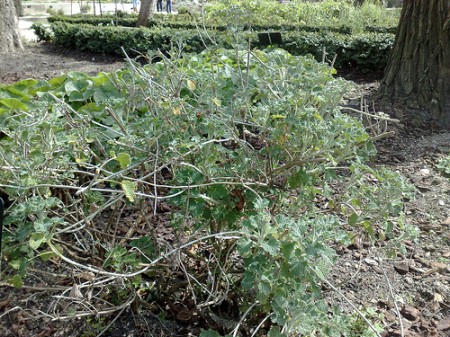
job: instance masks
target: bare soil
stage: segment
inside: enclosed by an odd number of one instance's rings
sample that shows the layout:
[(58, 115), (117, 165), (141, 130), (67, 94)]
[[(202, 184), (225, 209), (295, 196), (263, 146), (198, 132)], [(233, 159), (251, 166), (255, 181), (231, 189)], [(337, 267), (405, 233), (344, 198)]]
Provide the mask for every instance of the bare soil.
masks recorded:
[(70, 71), (80, 71), (92, 75), (102, 72), (111, 72), (124, 66), (124, 59), (117, 56), (83, 53), (78, 51), (66, 49), (56, 46), (48, 44), (41, 44), (29, 43), (24, 52), (12, 54), (0, 54), (0, 85), (13, 83), (19, 80), (30, 78), (41, 79), (48, 79), (59, 76)]
[[(383, 258), (379, 248), (362, 243), (338, 248), (339, 258), (331, 280), (346, 299), (330, 289), (324, 289), (329, 302), (339, 305), (345, 311), (354, 312), (348, 301), (363, 311), (369, 307), (376, 308), (376, 314), (383, 314), (384, 337), (401, 337), (430, 336), (450, 337), (450, 179), (439, 172), (434, 164), (441, 158), (450, 153), (450, 132), (436, 132), (432, 130), (412, 128), (401, 124), (393, 126), (393, 137), (377, 141), (378, 155), (373, 165), (386, 165), (407, 177), (416, 186), (416, 197), (405, 202), (406, 220), (420, 229), (420, 236), (416, 242), (405, 242), (408, 254), (392, 259)], [(28, 284), (21, 289), (14, 289), (0, 283), (0, 336), (98, 336), (100, 331), (91, 331), (96, 318), (90, 317), (61, 321), (55, 321), (43, 315), (60, 291), (68, 286), (64, 284), (51, 284), (41, 281), (63, 272), (55, 264), (51, 269), (30, 271)], [(49, 79), (69, 71), (78, 71), (93, 74), (103, 71), (109, 72), (124, 66), (122, 58), (82, 53), (43, 44), (36, 44), (28, 47), (24, 52), (8, 55), (0, 55), (0, 85), (28, 78)], [(164, 321), (154, 314), (151, 308), (142, 307), (138, 310), (127, 309), (101, 319), (102, 326), (109, 329), (102, 336), (182, 336), (195, 335), (199, 332), (195, 325), (178, 322)], [(368, 78), (361, 74), (349, 73), (350, 77), (358, 81), (362, 92), (369, 99), (377, 88), (377, 78)], [(394, 112), (392, 107), (384, 106), (383, 111), (389, 114)], [(360, 103), (355, 100), (348, 103), (356, 106)]]

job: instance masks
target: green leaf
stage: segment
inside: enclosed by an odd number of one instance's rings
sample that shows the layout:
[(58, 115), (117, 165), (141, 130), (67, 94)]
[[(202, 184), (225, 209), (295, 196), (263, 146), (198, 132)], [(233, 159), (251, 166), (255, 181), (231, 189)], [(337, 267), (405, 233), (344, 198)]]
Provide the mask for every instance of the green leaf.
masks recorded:
[(143, 236), (138, 239), (134, 240), (130, 243), (130, 246), (133, 247), (139, 248), (139, 250), (144, 253), (143, 254), (141, 258), (143, 262), (147, 263), (151, 263), (151, 259), (155, 252), (155, 246), (151, 239), (147, 236)]
[(309, 176), (305, 170), (299, 170), (288, 178), (288, 183), (291, 188), (295, 189), (305, 185), (308, 184), (309, 178)]
[(351, 226), (355, 226), (358, 221), (359, 216), (355, 213), (352, 213), (348, 219), (348, 224)]
[(248, 254), (252, 252), (253, 245), (254, 247), (254, 242), (250, 239), (246, 238), (242, 238), (239, 242), (238, 246), (238, 250), (241, 255), (245, 257), (245, 256), (250, 255)]
[(285, 335), (281, 333), (280, 327), (276, 326), (272, 326), (268, 334), (268, 337), (285, 337)]
[(206, 330), (201, 332), (199, 337), (221, 337), (221, 336), (218, 332), (211, 330)]
[(8, 90), (14, 97), (24, 101), (29, 101), (31, 98), (31, 96), (26, 94), (27, 93), (23, 93), (25, 92), (14, 87), (9, 87)]
[(261, 248), (272, 256), (273, 256), (277, 255), (280, 249), (280, 245), (279, 241), (274, 238), (269, 239), (269, 240), (262, 243), (261, 244)]
[(54, 253), (54, 252), (50, 250), (51, 251), (46, 251), (39, 254), (39, 258), (40, 257), (42, 261), (46, 262), (50, 260), (51, 258), (58, 257), (58, 255)]
[(89, 82), (83, 79), (79, 80), (74, 80), (66, 82), (64, 86), (66, 93), (69, 97), (70, 101), (74, 102), (77, 101), (84, 101), (85, 99), (83, 96), (83, 92), (85, 91), (89, 84)]
[(271, 115), (271, 118), (275, 120), (280, 119), (286, 119), (286, 116), (285, 115), (277, 114), (273, 114), (275, 115)]
[(254, 201), (254, 206), (256, 210), (260, 210), (261, 211), (268, 207), (269, 205), (269, 200), (265, 199), (264, 199), (259, 198)]
[(196, 85), (195, 81), (193, 81), (189, 79), (187, 80), (187, 84), (188, 88), (192, 91), (195, 91), (196, 87)]
[(325, 280), (325, 276), (320, 268), (321, 267), (317, 267), (314, 269), (316, 274), (321, 280)]
[(370, 238), (374, 238), (374, 227), (370, 221), (366, 220), (362, 222), (361, 225), (366, 231), (370, 237)]
[(27, 111), (28, 109), (26, 105), (19, 100), (15, 98), (4, 98), (0, 100), (0, 103), (4, 105), (10, 109), (14, 110), (18, 110)]
[(388, 221), (386, 224), (386, 234), (389, 238), (393, 238), (394, 236), (394, 223), (392, 221)]
[(360, 207), (361, 205), (361, 200), (359, 199), (354, 198), (353, 200), (352, 198), (352, 202), (351, 200), (353, 206)]
[(128, 167), (131, 162), (131, 156), (127, 153), (122, 152), (118, 154), (115, 159), (119, 162), (121, 168), (124, 169)]
[(32, 88), (37, 84), (38, 84), (38, 80), (34, 79), (26, 79), (15, 83), (8, 88), (9, 91), (12, 87), (13, 88), (22, 92), (28, 92), (28, 90)]
[(135, 198), (135, 192), (137, 187), (137, 183), (133, 181), (125, 180), (124, 180), (120, 182), (121, 187), (125, 194), (125, 195), (130, 202), (134, 202)]
[(79, 101), (83, 101), (84, 99), (82, 93), (78, 91), (73, 91), (69, 93), (69, 98), (71, 102)]
[(17, 270), (21, 267), (22, 261), (18, 259), (16, 259), (9, 262), (9, 265), (13, 268)]
[(18, 275), (14, 275), (14, 276), (8, 279), (8, 283), (12, 285), (17, 288), (21, 288), (23, 285), (23, 278)]
[(107, 82), (105, 83), (101, 86), (96, 88), (93, 94), (94, 101), (98, 103), (120, 97), (120, 95), (117, 89), (114, 85), (114, 84), (110, 82), (109, 79), (105, 79), (109, 81)]
[(38, 248), (46, 241), (45, 234), (43, 233), (35, 233), (31, 235), (29, 242), (29, 246), (34, 250)]
[(289, 260), (295, 248), (295, 244), (292, 242), (288, 242), (290, 243), (284, 243), (281, 248), (281, 252), (286, 260)]

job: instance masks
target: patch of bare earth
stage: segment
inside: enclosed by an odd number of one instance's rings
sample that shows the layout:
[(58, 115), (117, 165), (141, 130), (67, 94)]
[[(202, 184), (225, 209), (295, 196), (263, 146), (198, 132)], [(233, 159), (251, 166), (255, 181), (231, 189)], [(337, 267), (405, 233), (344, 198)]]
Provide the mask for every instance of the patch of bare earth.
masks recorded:
[[(339, 249), (339, 259), (333, 273), (333, 281), (344, 296), (360, 309), (374, 307), (384, 315), (385, 330), (381, 335), (391, 337), (450, 336), (450, 179), (443, 176), (436, 170), (435, 163), (445, 154), (450, 153), (450, 133), (424, 133), (423, 131), (397, 130), (396, 137), (378, 142), (379, 153), (376, 164), (382, 164), (402, 173), (416, 187), (415, 198), (406, 201), (404, 208), (407, 222), (417, 227), (420, 231), (418, 239), (413, 242), (404, 241), (407, 249), (406, 254), (392, 259), (385, 258), (381, 247), (368, 245), (365, 241)], [(334, 293), (332, 302), (343, 308), (348, 312), (354, 312), (354, 308), (345, 300)]]
[[(375, 314), (382, 314), (383, 337), (417, 337), (421, 336), (446, 337), (450, 335), (450, 179), (441, 175), (434, 166), (440, 158), (450, 153), (450, 132), (441, 133), (395, 125), (391, 138), (384, 138), (377, 142), (378, 156), (372, 165), (385, 165), (407, 177), (416, 188), (415, 198), (405, 202), (406, 221), (420, 228), (419, 238), (413, 242), (405, 242), (407, 253), (394, 259), (385, 259), (381, 246), (371, 246), (362, 241), (338, 250), (339, 258), (330, 282), (340, 291), (339, 293), (325, 286), (326, 299), (348, 312), (355, 312), (354, 306), (365, 312), (365, 308), (371, 307), (376, 309)], [(96, 336), (105, 328), (104, 336), (184, 336), (198, 332), (198, 322), (165, 321), (153, 313), (163, 309), (141, 302), (134, 302), (120, 310), (102, 317), (99, 324), (95, 317), (88, 316), (64, 320), (54, 320), (51, 312), (65, 291), (66, 296), (74, 283), (73, 273), (57, 264), (47, 264), (29, 270), (25, 286), (21, 289), (14, 289), (4, 284), (0, 285), (0, 336)], [(0, 55), (0, 85), (14, 82), (25, 78), (48, 79), (70, 71), (78, 71), (95, 74), (101, 71), (108, 72), (123, 67), (122, 58), (81, 53), (50, 46), (39, 44), (27, 48), (24, 52), (12, 55)], [(371, 94), (377, 87), (377, 82), (364, 83), (364, 78), (358, 78), (362, 91)], [(390, 107), (384, 107), (384, 111), (389, 114)], [(358, 101), (353, 101), (354, 108), (358, 107)], [(96, 324), (101, 328), (93, 329)]]
[(80, 71), (92, 75), (102, 72), (110, 72), (123, 67), (124, 63), (123, 58), (116, 56), (84, 53), (48, 44), (43, 44), (29, 43), (23, 52), (19, 52), (11, 54), (0, 54), (0, 85), (13, 83), (19, 80), (30, 78), (41, 79), (48, 79), (59, 76), (70, 71)]

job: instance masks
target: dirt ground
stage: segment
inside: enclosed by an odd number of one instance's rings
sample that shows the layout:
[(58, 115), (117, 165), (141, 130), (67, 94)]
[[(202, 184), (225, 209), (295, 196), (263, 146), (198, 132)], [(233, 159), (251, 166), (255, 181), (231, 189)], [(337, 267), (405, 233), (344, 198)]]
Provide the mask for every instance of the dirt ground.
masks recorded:
[[(416, 199), (408, 200), (405, 205), (406, 220), (420, 229), (420, 236), (416, 242), (405, 242), (408, 254), (392, 259), (381, 258), (377, 247), (356, 244), (339, 249), (339, 259), (331, 280), (345, 298), (363, 311), (368, 307), (376, 307), (376, 314), (384, 315), (382, 336), (399, 337), (429, 336), (450, 337), (450, 179), (441, 175), (435, 167), (437, 160), (450, 153), (450, 132), (437, 132), (398, 125), (393, 127), (395, 135), (377, 142), (379, 155), (373, 165), (386, 165), (406, 176), (416, 187)], [(51, 296), (55, 295), (48, 287), (30, 286), (19, 290), (0, 284), (0, 336), (96, 336), (93, 331), (91, 335), (88, 328), (95, 318), (74, 319), (62, 322), (56, 321), (41, 315), (39, 319), (33, 318), (33, 314), (45, 312)], [(48, 79), (70, 71), (81, 71), (91, 74), (120, 68), (124, 64), (122, 58), (81, 53), (41, 44), (33, 44), (22, 53), (10, 55), (0, 55), (0, 85), (11, 83), (25, 78)], [(143, 309), (137, 314), (125, 308), (118, 317), (113, 315), (102, 322), (110, 328), (103, 336), (188, 336), (190, 327), (179, 323), (163, 322), (149, 310)], [(377, 82), (372, 77), (369, 83), (359, 76), (361, 91), (370, 96), (377, 88)], [(339, 295), (328, 296), (328, 288), (325, 292), (330, 301), (341, 306), (344, 310), (352, 312), (353, 308)], [(32, 278), (38, 280), (40, 273), (31, 271)], [(53, 285), (56, 292), (62, 286)], [(391, 113), (388, 107), (384, 107), (384, 112)], [(358, 100), (349, 103), (358, 105)], [(46, 273), (56, 273), (54, 269)]]
[(92, 54), (69, 50), (47, 44), (43, 44), (29, 43), (24, 52), (15, 54), (0, 54), (0, 85), (13, 83), (19, 80), (28, 78), (43, 79), (48, 79), (59, 76), (69, 71), (80, 71), (88, 74), (93, 75), (101, 71), (110, 72), (123, 67), (124, 63), (123, 58), (107, 55)]

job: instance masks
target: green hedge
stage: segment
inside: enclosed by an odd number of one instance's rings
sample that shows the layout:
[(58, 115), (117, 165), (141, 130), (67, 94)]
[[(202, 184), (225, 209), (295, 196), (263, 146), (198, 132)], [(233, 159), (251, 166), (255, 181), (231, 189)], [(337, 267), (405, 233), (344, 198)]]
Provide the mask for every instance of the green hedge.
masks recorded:
[[(214, 38), (215, 43), (219, 47), (231, 48), (235, 40), (227, 32), (199, 31), (192, 29), (181, 30), (158, 26), (150, 28), (133, 28), (110, 26), (81, 25), (58, 22), (51, 25), (53, 33), (53, 42), (58, 45), (98, 53), (123, 55), (122, 48), (131, 56), (141, 53), (146, 53), (153, 50), (160, 50), (167, 53), (173, 47), (183, 45), (183, 51), (188, 52), (198, 53), (205, 49), (205, 45), (212, 46), (210, 35)], [(351, 66), (356, 67), (363, 72), (385, 69), (388, 56), (394, 40), (394, 35), (385, 33), (371, 33), (350, 35), (328, 32), (311, 32), (289, 31), (282, 33), (283, 42), (280, 46), (294, 55), (312, 54), (318, 60), (322, 59), (324, 48), (328, 54), (331, 60), (335, 54), (339, 55), (335, 64), (336, 68)], [(256, 32), (246, 36), (242, 36), (243, 41), (250, 40), (251, 47), (266, 48), (259, 43)]]
[(381, 33), (387, 33), (396, 34), (397, 28), (397, 26), (366, 26), (365, 29), (366, 32)]
[[(76, 24), (102, 25), (106, 26), (111, 25), (115, 26), (134, 27), (136, 26), (136, 17), (114, 17), (110, 16), (102, 17), (95, 17), (87, 16), (83, 17), (77, 16), (53, 16), (48, 18), (48, 22), (52, 23), (61, 22)], [(149, 24), (153, 21), (149, 20)]]
[[(128, 53), (126, 54), (133, 56), (142, 53), (146, 53), (153, 50), (160, 50), (163, 52), (167, 52), (180, 42), (185, 45), (184, 51), (189, 52), (198, 53), (205, 49), (204, 41), (209, 42), (208, 35), (204, 32), (199, 34), (197, 31), (191, 30), (184, 31), (164, 28), (160, 27), (147, 28), (143, 27), (139, 28), (133, 28), (109, 26), (105, 27), (88, 25), (82, 25), (63, 23), (56, 23), (51, 25), (53, 33), (52, 41), (58, 45), (96, 53), (123, 55), (122, 48)], [(216, 40), (220, 46), (231, 47), (231, 45), (224, 40), (219, 38), (225, 35), (216, 36)]]
[[(48, 19), (50, 23), (60, 22), (64, 22), (76, 24), (86, 24), (93, 25), (135, 27), (137, 18), (134, 16), (120, 17), (108, 15), (110, 16), (55, 16)], [(347, 25), (337, 26), (307, 26), (303, 24), (271, 24), (263, 25), (257, 24), (251, 25), (242, 25), (242, 31), (250, 30), (255, 31), (294, 31), (317, 32), (331, 32), (345, 34), (352, 34), (352, 27)], [(198, 28), (193, 16), (189, 15), (176, 15), (178, 16), (161, 17), (155, 16), (147, 22), (147, 27), (151, 28), (157, 26), (161, 26), (169, 28), (189, 30)], [(386, 33), (396, 33), (396, 27), (378, 26), (365, 26), (365, 32)], [(207, 23), (205, 27), (220, 31), (224, 31), (228, 29), (227, 25), (217, 24), (212, 25)], [(196, 22), (201, 22), (200, 17)]]
[(328, 59), (332, 59), (335, 54), (338, 56), (334, 67), (339, 68), (350, 66), (356, 67), (363, 72), (369, 72), (373, 70), (381, 70), (385, 68), (394, 41), (395, 35), (384, 33), (371, 33), (347, 35), (328, 32), (319, 34), (313, 33), (305, 33), (301, 34), (289, 33), (283, 35), (284, 45), (282, 47), (294, 55), (312, 54), (318, 61), (323, 58), (324, 47), (327, 54)]

